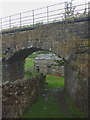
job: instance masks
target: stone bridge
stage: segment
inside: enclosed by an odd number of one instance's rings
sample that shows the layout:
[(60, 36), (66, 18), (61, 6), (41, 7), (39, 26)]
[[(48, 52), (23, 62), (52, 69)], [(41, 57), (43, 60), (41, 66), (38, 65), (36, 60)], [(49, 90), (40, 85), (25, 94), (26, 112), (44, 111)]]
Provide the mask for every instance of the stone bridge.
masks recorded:
[(3, 72), (2, 78), (3, 76), (3, 82), (8, 80), (9, 81), (15, 81), (15, 80), (20, 78), (20, 79), (24, 77), (24, 61), (28, 56), (29, 55), (36, 51), (41, 50), (46, 50), (55, 53), (65, 61), (65, 88), (67, 92), (81, 109), (85, 111), (86, 112), (88, 112), (88, 80), (87, 61), (88, 47), (87, 43), (88, 39), (88, 19), (76, 19), (78, 20), (71, 21), (67, 21), (52, 23), (35, 27), (29, 28), (24, 28), (15, 30), (7, 31), (3, 31), (2, 34), (2, 58), (3, 56), (2, 63), (3, 67)]

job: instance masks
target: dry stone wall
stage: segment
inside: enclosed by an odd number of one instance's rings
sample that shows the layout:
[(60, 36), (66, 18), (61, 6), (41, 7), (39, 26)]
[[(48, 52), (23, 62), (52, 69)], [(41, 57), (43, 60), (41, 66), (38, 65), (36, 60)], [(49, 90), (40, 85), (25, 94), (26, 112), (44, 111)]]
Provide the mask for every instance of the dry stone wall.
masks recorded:
[(38, 99), (38, 95), (42, 93), (45, 86), (45, 76), (43, 75), (40, 76), (31, 78), (25, 78), (17, 80), (13, 82), (8, 81), (4, 83), (3, 82), (2, 90), (3, 88), (2, 95), (2, 114), (3, 118), (17, 118), (21, 116), (22, 116), (23, 113), (29, 108), (30, 108), (33, 103)]
[[(64, 76), (64, 61), (62, 59), (55, 55), (51, 54), (47, 54), (43, 55), (45, 54), (41, 54), (37, 56), (34, 61), (34, 69), (36, 72), (40, 72), (44, 74), (48, 74), (46, 73), (51, 74), (61, 74), (59, 75)], [(58, 62), (60, 63), (62, 64), (60, 65), (58, 64)], [(57, 63), (56, 61), (57, 61), (58, 61)]]

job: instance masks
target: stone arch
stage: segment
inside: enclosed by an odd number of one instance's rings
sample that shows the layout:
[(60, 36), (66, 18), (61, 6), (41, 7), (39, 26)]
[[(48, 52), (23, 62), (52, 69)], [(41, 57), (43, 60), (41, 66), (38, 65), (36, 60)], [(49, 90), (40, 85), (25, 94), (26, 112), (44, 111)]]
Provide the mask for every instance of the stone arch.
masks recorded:
[[(17, 68), (18, 64), (21, 68), (20, 70), (24, 69), (20, 66), (24, 66), (21, 64), (24, 64), (24, 61), (25, 55), (23, 59), (22, 54), (21, 50), (22, 51), (26, 51), (27, 54), (29, 49), (34, 48), (48, 50), (55, 53), (59, 56), (60, 56), (64, 59), (66, 64), (65, 67), (65, 87), (67, 91), (75, 102), (85, 111), (87, 112), (88, 110), (88, 87), (87, 82), (88, 84), (88, 74), (84, 71), (85, 74), (84, 75), (83, 73), (82, 66), (78, 68), (80, 69), (78, 73), (77, 71), (78, 63), (76, 63), (76, 60), (78, 60), (80, 55), (82, 58), (83, 54), (82, 56), (83, 53), (86, 58), (85, 54), (87, 54), (90, 52), (86, 44), (88, 40), (88, 21), (84, 20), (75, 20), (77, 21), (62, 22), (58, 22), (53, 24), (49, 24), (41, 26), (35, 28), (31, 28), (20, 30), (11, 31), (2, 33), (2, 43), (3, 61), (3, 76), (6, 77), (5, 79), (8, 80), (8, 78), (13, 78), (16, 76), (15, 69), (18, 70), (18, 67)], [(9, 69), (13, 67), (13, 71), (10, 72), (12, 73), (10, 77), (9, 77), (8, 70), (11, 70)], [(15, 64), (14, 57), (17, 58), (17, 62)], [(80, 43), (79, 45), (79, 43), (75, 45), (74, 43), (79, 41)], [(74, 63), (73, 68), (71, 64), (73, 60)], [(23, 77), (24, 76), (19, 76), (16, 78), (15, 79)], [(8, 76), (4, 76), (6, 73), (7, 75)], [(23, 72), (20, 74), (23, 75)], [(17, 53), (21, 53), (21, 55), (19, 54)], [(83, 75), (83, 79), (82, 76), (82, 74)], [(84, 96), (85, 94), (86, 96), (86, 97)], [(76, 40), (75, 42), (73, 41)], [(62, 47), (63, 45), (63, 49)], [(79, 73), (80, 71), (80, 75)]]
[[(19, 51), (14, 53), (14, 55), (13, 55), (9, 58), (7, 60), (3, 59), (3, 81), (15, 81), (16, 79), (20, 79), (24, 77), (24, 66), (25, 60), (28, 56), (34, 52), (41, 50), (49, 51), (50, 52), (54, 53), (56, 52), (50, 51), (45, 49), (37, 48), (32, 47), (32, 48), (23, 49)], [(56, 54), (56, 55), (60, 57), (60, 56)]]

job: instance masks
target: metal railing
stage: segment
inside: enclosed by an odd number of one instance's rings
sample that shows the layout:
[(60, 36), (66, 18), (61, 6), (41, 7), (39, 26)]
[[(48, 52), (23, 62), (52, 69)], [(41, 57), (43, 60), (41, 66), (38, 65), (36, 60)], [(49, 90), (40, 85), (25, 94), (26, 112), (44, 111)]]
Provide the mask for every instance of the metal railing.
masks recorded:
[[(68, 18), (64, 16), (68, 13), (66, 13), (66, 9), (65, 4), (67, 2), (63, 2), (63, 3), (54, 4), (49, 6), (40, 8), (38, 9), (28, 11), (20, 13), (5, 17), (0, 19), (0, 31), (3, 30), (13, 29), (25, 27), (29, 27), (36, 26), (49, 23), (60, 21), (62, 21)], [(88, 4), (90, 3), (85, 3), (83, 4), (79, 4), (76, 6), (71, 5), (73, 6), (71, 7), (76, 7), (74, 11), (73, 16), (74, 17), (82, 16), (82, 17), (88, 14), (89, 9), (90, 9)], [(70, 16), (72, 17), (72, 15), (69, 15), (68, 17), (70, 18)]]

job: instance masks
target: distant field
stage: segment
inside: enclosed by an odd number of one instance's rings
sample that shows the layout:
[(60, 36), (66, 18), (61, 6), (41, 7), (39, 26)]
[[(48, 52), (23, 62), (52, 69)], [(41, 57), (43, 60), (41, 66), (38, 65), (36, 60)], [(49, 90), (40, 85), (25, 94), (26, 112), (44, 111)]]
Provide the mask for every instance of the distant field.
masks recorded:
[(48, 84), (46, 86), (47, 90), (49, 87), (51, 89), (59, 87), (62, 87), (63, 89), (64, 85), (64, 77), (58, 76), (56, 74), (52, 75), (54, 74), (47, 74), (46, 77), (46, 81)]

